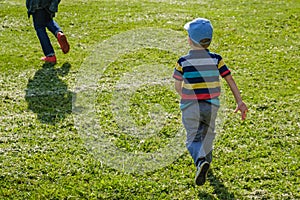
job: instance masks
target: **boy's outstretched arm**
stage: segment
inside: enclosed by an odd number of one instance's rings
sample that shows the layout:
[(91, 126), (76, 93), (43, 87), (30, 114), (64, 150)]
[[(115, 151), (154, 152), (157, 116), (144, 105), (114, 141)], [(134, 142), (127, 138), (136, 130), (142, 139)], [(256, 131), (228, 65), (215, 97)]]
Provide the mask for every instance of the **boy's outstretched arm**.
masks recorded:
[(247, 106), (246, 105), (242, 100), (242, 98), (240, 94), (239, 90), (232, 76), (230, 75), (228, 75), (225, 77), (224, 78), (229, 86), (234, 96), (235, 100), (237, 104), (237, 109), (236, 107), (235, 112), (241, 111), (241, 115), (243, 121), (244, 120), (246, 119), (246, 113), (248, 110)]

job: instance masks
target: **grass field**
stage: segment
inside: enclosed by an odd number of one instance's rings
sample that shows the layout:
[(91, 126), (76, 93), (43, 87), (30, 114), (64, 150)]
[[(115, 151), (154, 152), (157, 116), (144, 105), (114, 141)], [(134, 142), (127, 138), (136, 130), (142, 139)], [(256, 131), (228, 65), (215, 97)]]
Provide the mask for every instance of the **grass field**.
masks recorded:
[[(0, 0), (0, 199), (211, 199), (300, 199), (300, 134), (300, 72), (300, 28), (300, 0), (239, 1), (235, 0), (199, 1), (164, 0), (94, 0), (62, 1), (56, 19), (68, 37), (71, 47), (69, 54), (65, 55), (61, 52), (53, 35), (51, 39), (59, 62), (53, 67), (45, 65), (38, 59), (43, 56), (31, 19), (27, 19), (25, 0)], [(210, 50), (221, 54), (231, 70), (249, 108), (248, 119), (242, 123), (239, 115), (232, 113), (235, 107), (234, 100), (227, 87), (223, 86), (222, 108), (219, 116), (218, 135), (215, 142), (214, 159), (205, 185), (199, 188), (193, 184), (195, 169), (190, 156), (184, 148), (184, 139), (178, 106), (179, 99), (172, 87), (172, 72), (174, 64), (182, 53), (188, 51), (183, 24), (197, 17), (206, 17), (212, 21), (215, 32)]]

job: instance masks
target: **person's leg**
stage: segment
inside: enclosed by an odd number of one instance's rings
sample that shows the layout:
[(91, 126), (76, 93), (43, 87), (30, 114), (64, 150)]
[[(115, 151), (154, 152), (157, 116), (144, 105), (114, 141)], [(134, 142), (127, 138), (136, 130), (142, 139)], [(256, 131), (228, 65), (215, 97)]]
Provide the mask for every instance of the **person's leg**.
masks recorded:
[(189, 151), (192, 157), (197, 168), (195, 179), (195, 183), (198, 185), (202, 185), (205, 183), (207, 174), (210, 164), (212, 160), (212, 148), (213, 142), (215, 135), (214, 129), (216, 116), (218, 108), (209, 104), (205, 102), (201, 102), (192, 105), (182, 112), (182, 120), (187, 132), (187, 139), (186, 144)]
[(201, 147), (201, 139), (199, 133), (198, 135), (198, 130), (200, 123), (200, 112), (199, 107), (197, 102), (195, 102), (183, 110), (182, 111), (182, 121), (186, 131), (186, 146), (189, 152), (193, 159), (195, 164), (198, 158), (199, 151)]
[(197, 170), (195, 178), (195, 183), (198, 185), (203, 185), (206, 181), (207, 174), (209, 169), (212, 158), (213, 143), (215, 136), (216, 135), (214, 130), (215, 128), (215, 122), (217, 114), (218, 107), (217, 107), (205, 102), (200, 102), (199, 105), (201, 111), (200, 115), (201, 121), (201, 125), (199, 128), (199, 132), (201, 135), (201, 145), (199, 151), (198, 157), (196, 162)]
[(202, 122), (201, 115), (202, 111), (200, 107), (200, 104), (198, 102), (191, 105), (182, 112), (182, 120), (186, 130), (187, 134), (187, 136), (186, 145), (194, 161), (196, 167), (195, 184), (198, 185), (202, 185), (205, 183), (206, 179), (207, 172), (209, 168), (209, 164), (210, 163), (205, 160), (205, 155), (201, 150), (203, 145), (202, 142), (203, 132), (206, 132), (207, 126)]
[(198, 160), (203, 158), (207, 158), (207, 161), (211, 162), (212, 158), (212, 151), (213, 141), (215, 137), (214, 127), (215, 125), (216, 113), (218, 108), (209, 104), (205, 102), (201, 102), (199, 103), (195, 103), (191, 105), (182, 111), (182, 120), (187, 133), (186, 144), (187, 148), (193, 159), (196, 166)]
[(35, 30), (41, 45), (43, 51), (45, 56), (54, 56), (55, 54), (53, 47), (51, 43), (48, 35), (46, 31), (47, 24), (51, 18), (49, 14), (46, 10), (40, 9), (39, 10), (35, 10), (37, 11), (33, 14), (33, 22)]
[(65, 54), (69, 52), (70, 46), (69, 48), (69, 44), (65, 35), (64, 35), (62, 30), (58, 24), (55, 20), (51, 19), (47, 25), (48, 30), (54, 34), (54, 35), (57, 39), (62, 50)]
[(216, 135), (215, 128), (215, 123), (217, 115), (218, 107), (215, 106), (205, 102), (203, 102), (199, 103), (199, 104), (201, 111), (201, 126), (199, 127), (199, 131), (201, 134), (201, 144), (202, 144), (199, 150), (198, 160), (199, 159), (206, 158), (204, 159), (210, 163), (211, 162), (212, 162), (213, 140), (214, 141)]
[(46, 26), (51, 33), (56, 37), (57, 37), (57, 33), (59, 32), (63, 32), (59, 25), (58, 24), (54, 19), (51, 19), (46, 25)]

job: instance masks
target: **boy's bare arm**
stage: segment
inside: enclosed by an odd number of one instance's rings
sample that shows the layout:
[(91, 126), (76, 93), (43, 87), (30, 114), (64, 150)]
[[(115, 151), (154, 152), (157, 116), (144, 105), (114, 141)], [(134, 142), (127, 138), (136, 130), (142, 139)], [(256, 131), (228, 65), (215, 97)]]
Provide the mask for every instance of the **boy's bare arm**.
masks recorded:
[(182, 81), (175, 80), (175, 89), (177, 93), (181, 96), (182, 94)]
[(246, 105), (242, 100), (242, 98), (240, 94), (239, 90), (232, 76), (230, 75), (229, 75), (224, 78), (229, 86), (234, 96), (235, 100), (237, 104), (237, 109), (236, 107), (235, 112), (241, 111), (241, 115), (243, 121), (244, 120), (246, 119), (246, 113), (248, 110), (247, 106)]

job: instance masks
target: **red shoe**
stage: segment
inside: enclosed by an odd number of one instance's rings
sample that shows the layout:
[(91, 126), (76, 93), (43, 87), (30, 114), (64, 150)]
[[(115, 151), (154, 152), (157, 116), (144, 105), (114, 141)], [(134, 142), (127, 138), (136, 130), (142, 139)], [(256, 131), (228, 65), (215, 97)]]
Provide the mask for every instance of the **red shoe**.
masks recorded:
[(58, 32), (57, 35), (57, 39), (60, 46), (64, 54), (68, 53), (70, 48), (69, 44), (66, 37), (62, 32)]
[(48, 63), (55, 64), (56, 64), (56, 56), (46, 56), (44, 57), (43, 57), (40, 59)]

